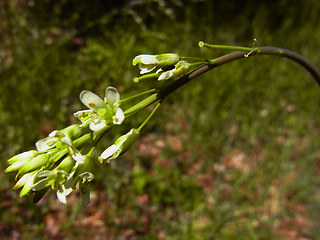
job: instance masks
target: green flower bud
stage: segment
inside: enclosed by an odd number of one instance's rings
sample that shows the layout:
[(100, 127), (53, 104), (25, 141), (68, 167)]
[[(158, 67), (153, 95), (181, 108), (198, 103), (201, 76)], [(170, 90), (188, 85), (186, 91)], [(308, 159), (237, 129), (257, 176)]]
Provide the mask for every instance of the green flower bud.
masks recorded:
[(115, 159), (120, 155), (124, 154), (133, 144), (139, 137), (141, 132), (137, 129), (131, 129), (128, 133), (118, 138), (114, 143), (114, 144), (107, 148), (101, 155), (98, 159), (101, 163), (104, 163), (106, 159), (108, 163), (111, 160)]
[(33, 183), (34, 185), (34, 180), (37, 174), (37, 171), (34, 172), (25, 174), (21, 179), (24, 177), (23, 182), (23, 187), (19, 195), (21, 197), (25, 196), (25, 195), (29, 194), (32, 189)]
[(80, 128), (78, 124), (74, 124), (60, 131), (63, 133), (65, 133), (65, 134), (69, 139), (74, 140), (81, 136), (82, 132), (82, 128)]
[(27, 151), (14, 156), (8, 160), (6, 161), (10, 164), (12, 164), (19, 161), (26, 159), (30, 160), (31, 159), (37, 155), (38, 153), (38, 152), (34, 150), (29, 150), (31, 151)]
[(49, 159), (49, 155), (45, 154), (43, 154), (36, 156), (36, 157), (29, 161), (19, 170), (18, 175), (22, 175), (33, 171), (40, 168), (46, 164), (48, 164), (47, 163)]
[(188, 72), (190, 65), (187, 61), (181, 60), (183, 61), (180, 61), (176, 64), (174, 69), (167, 71), (162, 72), (159, 77), (158, 79), (159, 81), (171, 79), (176, 79), (182, 76)]
[(60, 164), (56, 167), (56, 170), (61, 170), (67, 172), (65, 173), (70, 173), (75, 164), (75, 161), (72, 156), (67, 156), (66, 158), (62, 160)]
[(162, 68), (166, 68), (172, 66), (173, 66), (178, 62), (180, 58), (178, 54), (170, 53), (164, 53), (166, 54), (153, 55), (145, 54), (139, 55), (134, 58), (132, 62), (133, 66), (139, 64), (140, 72), (140, 74), (144, 74), (150, 72), (156, 68), (157, 67)]
[(5, 173), (9, 173), (11, 172), (18, 171), (28, 162), (36, 156), (37, 156), (38, 152), (33, 150), (31, 150), (17, 155), (13, 157), (8, 160), (8, 163), (11, 164), (10, 166), (5, 169)]

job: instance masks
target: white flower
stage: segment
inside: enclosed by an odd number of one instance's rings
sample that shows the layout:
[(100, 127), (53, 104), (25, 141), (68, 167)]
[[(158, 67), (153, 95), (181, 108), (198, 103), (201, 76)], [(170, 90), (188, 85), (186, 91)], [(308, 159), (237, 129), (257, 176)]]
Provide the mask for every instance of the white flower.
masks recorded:
[(21, 169), (26, 163), (32, 160), (32, 159), (38, 155), (38, 152), (33, 150), (29, 150), (31, 151), (24, 152), (15, 156), (11, 158), (7, 161), (11, 165), (7, 168), (5, 170), (6, 173), (17, 171)]
[(74, 124), (62, 130), (55, 130), (50, 133), (46, 138), (38, 140), (36, 143), (36, 147), (38, 151), (45, 151), (55, 147), (58, 142), (60, 142), (69, 146), (72, 146), (72, 140), (78, 138), (81, 134), (82, 131), (78, 124)]
[(174, 66), (179, 60), (179, 56), (178, 54), (170, 53), (166, 53), (164, 54), (154, 55), (142, 54), (135, 57), (132, 62), (133, 66), (139, 64), (140, 72), (140, 74), (144, 74), (150, 72), (156, 68), (156, 67), (165, 68), (163, 67)]
[(82, 130), (78, 124), (74, 124), (62, 130), (55, 130), (50, 133), (49, 136), (43, 139), (38, 140), (35, 145), (38, 151), (45, 151), (53, 148), (56, 147), (60, 148), (62, 144), (62, 146), (67, 146), (73, 158), (77, 161), (81, 161), (82, 157), (80, 153), (73, 145), (72, 140), (76, 139), (77, 138), (81, 135)]
[(22, 189), (19, 195), (21, 197), (25, 196), (26, 195), (32, 190), (32, 185), (33, 187), (34, 180), (37, 174), (37, 171), (33, 171), (35, 172), (28, 173), (22, 176), (17, 182), (13, 188), (13, 190), (16, 190), (22, 187)]
[(113, 124), (121, 124), (123, 121), (125, 116), (121, 108), (119, 108), (120, 102), (120, 95), (116, 88), (112, 87), (109, 87), (106, 89), (104, 101), (98, 96), (90, 91), (85, 90), (81, 92), (80, 96), (80, 100), (81, 100), (83, 104), (89, 108), (89, 110), (78, 111), (73, 115), (76, 117), (82, 122), (82, 126), (88, 126), (93, 131), (98, 131), (108, 125)]
[(114, 144), (109, 147), (101, 154), (101, 158), (105, 160), (106, 159), (108, 159), (108, 161), (112, 160), (116, 158), (120, 155), (121, 149), (121, 143), (119, 144)]
[(103, 152), (99, 158), (99, 161), (103, 163), (106, 159), (108, 163), (111, 160), (115, 159), (121, 154), (125, 153), (128, 149), (138, 138), (140, 134), (139, 130), (137, 129), (131, 129), (128, 133), (118, 138), (114, 143), (114, 144), (109, 147)]
[(68, 188), (66, 189), (64, 185), (62, 185), (60, 190), (57, 190), (56, 195), (60, 202), (64, 204), (66, 204), (66, 196), (68, 196), (73, 190), (72, 188)]
[(159, 81), (171, 79), (176, 79), (180, 77), (185, 74), (188, 70), (190, 66), (190, 65), (187, 61), (181, 60), (183, 61), (180, 61), (176, 64), (174, 69), (162, 72), (159, 77), (158, 79)]
[(144, 74), (149, 72), (155, 69), (156, 68), (159, 61), (156, 59), (156, 55), (155, 55), (141, 54), (143, 55), (139, 55), (134, 58), (132, 64), (133, 62), (133, 66), (137, 65), (135, 64), (139, 64), (140, 72), (140, 74)]

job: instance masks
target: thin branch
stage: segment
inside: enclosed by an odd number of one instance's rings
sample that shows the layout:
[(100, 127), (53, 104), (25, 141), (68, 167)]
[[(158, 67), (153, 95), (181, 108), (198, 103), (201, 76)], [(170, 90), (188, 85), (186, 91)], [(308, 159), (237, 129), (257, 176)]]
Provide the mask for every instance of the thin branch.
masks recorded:
[(201, 75), (214, 68), (230, 62), (236, 60), (253, 56), (262, 55), (270, 55), (284, 57), (289, 59), (297, 63), (302, 66), (311, 74), (320, 87), (320, 72), (313, 63), (304, 57), (299, 54), (289, 50), (281, 48), (275, 47), (266, 46), (262, 47), (255, 48), (249, 53), (245, 51), (237, 51), (230, 53), (209, 61), (209, 63), (201, 66), (197, 68), (188, 74), (178, 79), (167, 86), (161, 89), (157, 92), (151, 95), (139, 103), (126, 110), (125, 112), (126, 118), (142, 110), (146, 107), (158, 101), (163, 100), (172, 92), (189, 82), (193, 79)]
[(248, 52), (242, 51), (236, 51), (225, 55), (215, 59), (211, 60), (210, 63), (204, 65), (196, 69), (190, 73), (182, 77), (165, 88), (158, 93), (164, 97), (173, 91), (195, 78), (214, 68), (232, 61), (252, 56), (261, 55), (268, 55), (279, 56), (287, 58), (297, 63), (302, 66), (311, 74), (320, 87), (320, 72), (313, 63), (306, 58), (295, 52), (286, 49), (275, 47), (271, 47), (268, 46), (264, 47), (257, 47), (258, 51), (253, 51), (252, 54), (248, 54)]

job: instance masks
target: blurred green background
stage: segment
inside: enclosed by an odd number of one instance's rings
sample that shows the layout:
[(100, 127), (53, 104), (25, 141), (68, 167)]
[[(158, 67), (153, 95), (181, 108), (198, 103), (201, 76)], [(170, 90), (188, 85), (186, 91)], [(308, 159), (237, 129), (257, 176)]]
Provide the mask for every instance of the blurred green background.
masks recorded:
[[(11, 190), (14, 184), (14, 175), (3, 173), (8, 157), (33, 148), (35, 142), (55, 129), (61, 129), (76, 121), (72, 113), (83, 108), (78, 96), (84, 88), (102, 95), (109, 84), (118, 88), (123, 98), (149, 88), (148, 84), (135, 84), (132, 80), (138, 73), (138, 69), (132, 67), (131, 62), (137, 54), (175, 52), (183, 56), (216, 57), (225, 52), (198, 48), (197, 43), (201, 40), (214, 44), (238, 45), (251, 47), (254, 38), (258, 39), (257, 46), (279, 46), (293, 50), (303, 55), (320, 68), (320, 0), (223, 1), (210, 0), (131, 0), (111, 1), (95, 0), (87, 1), (65, 0), (1, 0), (0, 5), (0, 111), (0, 239), (266, 239), (320, 239), (320, 194), (319, 190), (320, 152), (319, 130), (320, 124), (319, 89), (316, 83), (304, 69), (289, 60), (268, 56), (258, 56), (224, 65), (194, 80), (170, 96), (161, 107), (156, 116), (144, 131), (141, 138), (128, 153), (106, 166), (99, 167), (91, 197), (91, 204), (84, 209), (77, 193), (71, 195), (66, 206), (59, 203), (53, 193), (49, 193), (35, 206), (31, 197), (19, 199), (18, 193)], [(101, 144), (101, 149), (106, 148), (118, 134), (124, 133), (129, 127), (135, 127), (147, 116), (146, 112), (127, 120), (123, 127), (111, 132)]]

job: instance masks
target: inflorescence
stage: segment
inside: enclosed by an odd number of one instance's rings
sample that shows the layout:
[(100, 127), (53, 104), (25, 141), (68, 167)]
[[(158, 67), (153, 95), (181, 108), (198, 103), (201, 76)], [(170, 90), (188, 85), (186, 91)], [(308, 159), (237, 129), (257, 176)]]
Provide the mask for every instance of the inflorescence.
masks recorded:
[[(53, 131), (45, 138), (37, 141), (35, 145), (36, 149), (24, 152), (12, 157), (8, 161), (9, 166), (5, 170), (6, 173), (16, 172), (16, 178), (17, 182), (13, 188), (15, 190), (21, 188), (20, 197), (32, 194), (34, 194), (34, 202), (38, 202), (46, 193), (49, 190), (56, 192), (57, 197), (62, 203), (66, 203), (66, 197), (74, 190), (78, 188), (86, 204), (90, 202), (89, 185), (94, 179), (94, 167), (95, 162), (103, 164), (115, 159), (127, 151), (134, 143), (139, 138), (141, 130), (153, 115), (158, 108), (165, 97), (173, 91), (166, 92), (161, 88), (162, 94), (158, 95), (160, 87), (135, 95), (120, 101), (120, 95), (117, 89), (113, 87), (107, 87), (103, 100), (97, 95), (87, 90), (80, 92), (80, 100), (88, 109), (76, 112), (74, 115), (80, 122), (79, 124), (74, 124), (63, 129)], [(144, 54), (136, 56), (131, 63), (135, 66), (139, 66), (141, 76), (134, 78), (134, 82), (139, 82), (148, 79), (155, 79), (169, 85), (178, 79), (191, 72), (192, 67), (208, 64), (208, 60), (196, 58), (181, 57), (175, 53), (164, 53), (166, 54), (152, 55)], [(137, 128), (133, 128), (125, 134), (121, 136), (110, 146), (103, 151), (98, 158), (94, 158), (92, 154), (98, 142), (108, 130), (117, 125), (121, 125), (125, 119), (154, 103), (158, 104), (141, 125)], [(124, 111), (120, 108), (121, 102), (140, 97), (148, 93), (153, 94)], [(218, 45), (211, 45), (201, 42), (200, 46), (214, 48)], [(247, 53), (253, 50), (250, 48), (246, 48)]]

